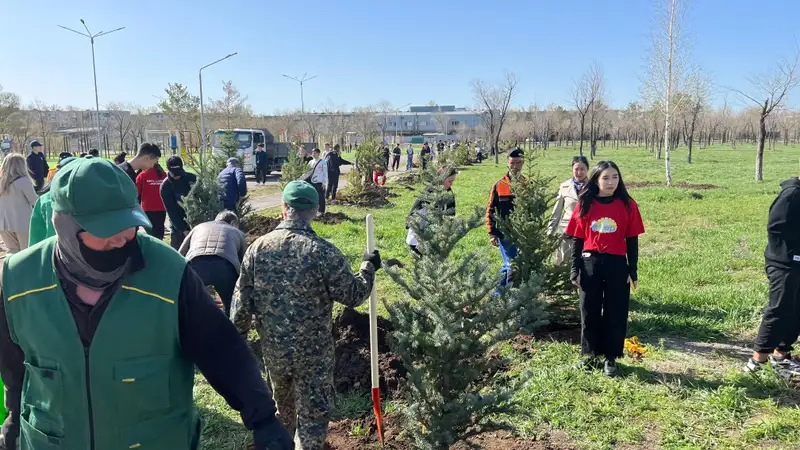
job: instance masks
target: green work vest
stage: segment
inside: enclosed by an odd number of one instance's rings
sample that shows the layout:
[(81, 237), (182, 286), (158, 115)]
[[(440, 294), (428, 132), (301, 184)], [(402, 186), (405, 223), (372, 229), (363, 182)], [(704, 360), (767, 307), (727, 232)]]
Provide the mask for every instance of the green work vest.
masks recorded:
[(200, 421), (193, 407), (193, 365), (180, 352), (177, 304), (181, 280), (186, 263), (184, 258), (162, 242), (143, 234), (136, 234), (147, 265), (144, 269), (125, 278), (116, 293), (109, 299), (90, 346), (83, 346), (67, 300), (53, 266), (56, 236), (7, 258), (3, 274), (3, 290), (6, 316), (12, 340), (24, 351), (25, 373), (21, 398), (21, 450), (110, 450), (121, 449), (188, 450), (196, 448), (199, 439)]

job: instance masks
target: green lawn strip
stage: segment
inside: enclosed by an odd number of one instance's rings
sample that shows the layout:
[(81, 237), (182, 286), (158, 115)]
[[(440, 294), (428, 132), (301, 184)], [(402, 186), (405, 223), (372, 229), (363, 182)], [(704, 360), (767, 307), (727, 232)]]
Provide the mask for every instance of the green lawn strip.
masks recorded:
[[(784, 163), (798, 148), (782, 148), (765, 154), (764, 183), (752, 182), (755, 149), (740, 145), (736, 151), (726, 146), (694, 150), (695, 164), (685, 163), (685, 148), (673, 152), (673, 181), (715, 185), (725, 189), (647, 187), (630, 189), (640, 206), (648, 233), (641, 237), (640, 289), (633, 295), (629, 335), (639, 335), (651, 349), (641, 363), (622, 360), (624, 377), (610, 380), (599, 374), (585, 374), (573, 368), (579, 356), (577, 347), (563, 342), (531, 340), (534, 352), (527, 356), (517, 355), (509, 348), (503, 352), (514, 361), (508, 377), (529, 369), (533, 375), (529, 384), (517, 394), (526, 412), (510, 419), (524, 436), (545, 437), (549, 429), (563, 432), (582, 448), (610, 448), (623, 445), (642, 448), (793, 448), (800, 431), (800, 397), (768, 372), (755, 377), (741, 373), (742, 357), (721, 352), (698, 354), (658, 344), (663, 339), (682, 341), (736, 342), (750, 338), (756, 327), (768, 293), (763, 272), (763, 253), (767, 210), (782, 180), (798, 174), (795, 165)], [(395, 194), (390, 207), (370, 209), (334, 206), (328, 210), (345, 214), (353, 221), (332, 225), (313, 223), (317, 233), (342, 249), (356, 270), (365, 247), (365, 215), (371, 212), (375, 216), (377, 245), (384, 259), (411, 260), (405, 243), (405, 217), (421, 187), (409, 188), (389, 182)], [(491, 186), (506, 171), (502, 160), (499, 168), (489, 161), (463, 169), (454, 186), (459, 214), (468, 215), (474, 205), (484, 206)], [(643, 149), (599, 147), (597, 159), (612, 159), (619, 164), (627, 183), (664, 180), (663, 160)], [(569, 160), (576, 150), (554, 147), (537, 160), (540, 171), (552, 176), (554, 188), (570, 176)], [(216, 414), (227, 409), (202, 383), (197, 384), (198, 404), (215, 413), (212, 421), (222, 421), (218, 432), (239, 436), (225, 421), (238, 421), (236, 414)], [(479, 228), (463, 239), (457, 255), (477, 250), (493, 260), (493, 270), (500, 268), (499, 252), (489, 244), (485, 229)], [(369, 414), (369, 398), (354, 394), (337, 399), (337, 417), (353, 418)], [(377, 276), (378, 295), (390, 302), (400, 298), (401, 292), (382, 271)], [(271, 209), (262, 214), (277, 215), (280, 209)], [(206, 441), (203, 448), (237, 448), (213, 446)]]

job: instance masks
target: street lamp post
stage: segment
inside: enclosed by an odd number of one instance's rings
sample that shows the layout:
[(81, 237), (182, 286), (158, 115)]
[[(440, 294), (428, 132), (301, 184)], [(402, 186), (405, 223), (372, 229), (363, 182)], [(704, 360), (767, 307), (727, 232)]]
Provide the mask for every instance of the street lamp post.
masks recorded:
[(238, 54), (238, 52), (235, 52), (204, 66), (199, 69), (200, 98), (201, 120), (201, 141), (202, 151), (205, 155), (207, 145), (206, 140), (206, 135), (204, 117), (204, 108), (203, 91), (202, 70)]
[(99, 99), (97, 85), (94, 43), (95, 39), (101, 36), (110, 34), (123, 29), (126, 27), (122, 27), (106, 32), (102, 31), (93, 35), (88, 29), (83, 18), (80, 21), (86, 30), (86, 34), (67, 27), (59, 25), (58, 26), (64, 29), (80, 35), (89, 38), (92, 52), (92, 60), (96, 106), (96, 113), (95, 124), (97, 131), (98, 148), (102, 147), (101, 132), (99, 118), (100, 114), (99, 105)]
[(400, 121), (399, 113), (400, 109), (406, 108), (407, 107), (411, 105), (411, 103), (409, 103), (396, 109), (395, 131), (395, 145), (397, 145), (398, 141), (398, 132)]
[(303, 85), (304, 83), (313, 79), (317, 77), (317, 75), (307, 78), (306, 79), (307, 73), (300, 78), (300, 79), (286, 75), (282, 75), (287, 78), (291, 79), (299, 83), (300, 87), (301, 99), (301, 114), (304, 114), (304, 96)]

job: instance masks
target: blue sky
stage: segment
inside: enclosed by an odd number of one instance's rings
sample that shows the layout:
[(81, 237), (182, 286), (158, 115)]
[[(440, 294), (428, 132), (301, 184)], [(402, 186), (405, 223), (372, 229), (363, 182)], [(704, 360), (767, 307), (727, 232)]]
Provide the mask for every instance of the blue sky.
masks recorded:
[[(594, 60), (603, 65), (611, 105), (621, 107), (638, 98), (641, 76), (654, 0), (530, 0), (462, 1), (424, 0), (385, 1), (367, 0), (246, 0), (225, 2), (208, 0), (142, 0), (124, 3), (117, 0), (9, 0), (3, 2), (0, 81), (5, 90), (18, 93), (26, 103), (38, 99), (50, 103), (88, 108), (94, 105), (89, 40), (56, 27), (60, 24), (81, 30), (80, 18), (84, 18), (92, 33), (125, 25), (127, 29), (96, 40), (98, 86), (101, 106), (111, 101), (152, 105), (170, 81), (185, 83), (198, 94), (198, 68), (234, 51), (238, 55), (203, 72), (205, 97), (220, 97), (222, 80), (231, 80), (245, 93), (256, 112), (267, 113), (300, 106), (298, 85), (280, 74), (319, 76), (305, 85), (306, 110), (317, 109), (328, 103), (349, 108), (386, 101), (396, 106), (429, 102), (472, 107), (471, 79), (500, 79), (504, 70), (516, 72), (520, 82), (514, 106), (555, 103), (568, 104), (573, 83)], [(796, 47), (800, 2), (792, 0), (692, 0), (688, 23), (694, 59), (719, 86), (747, 87), (747, 75), (772, 68), (779, 57), (792, 55)]]

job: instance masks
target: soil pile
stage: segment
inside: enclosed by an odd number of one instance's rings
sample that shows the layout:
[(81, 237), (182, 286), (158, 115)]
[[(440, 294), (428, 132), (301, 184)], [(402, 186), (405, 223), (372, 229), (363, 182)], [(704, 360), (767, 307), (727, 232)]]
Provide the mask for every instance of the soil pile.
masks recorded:
[(245, 232), (248, 244), (252, 244), (256, 239), (274, 230), (281, 221), (281, 217), (268, 217), (257, 214), (249, 214), (247, 217), (241, 228)]
[(315, 221), (320, 223), (332, 225), (340, 223), (345, 221), (354, 222), (354, 220), (345, 214), (340, 212), (333, 213), (327, 212), (315, 218)]
[[(358, 313), (354, 309), (346, 308), (335, 320), (333, 326), (333, 334), (335, 345), (335, 356), (334, 383), (336, 391), (340, 393), (356, 390), (368, 392), (371, 388), (370, 357), (369, 315)], [(378, 345), (379, 355), (380, 389), (382, 394), (397, 397), (400, 393), (400, 383), (406, 372), (398, 356), (390, 351), (387, 341), (387, 335), (393, 328), (390, 320), (378, 317)]]
[(392, 194), (389, 189), (383, 186), (379, 186), (372, 184), (364, 186), (364, 189), (357, 193), (353, 189), (349, 187), (343, 191), (337, 194), (337, 200), (330, 201), (330, 204), (335, 205), (375, 208), (386, 206), (390, 204), (389, 198), (397, 197), (397, 194)]

